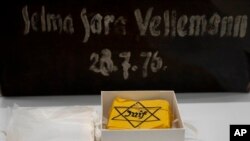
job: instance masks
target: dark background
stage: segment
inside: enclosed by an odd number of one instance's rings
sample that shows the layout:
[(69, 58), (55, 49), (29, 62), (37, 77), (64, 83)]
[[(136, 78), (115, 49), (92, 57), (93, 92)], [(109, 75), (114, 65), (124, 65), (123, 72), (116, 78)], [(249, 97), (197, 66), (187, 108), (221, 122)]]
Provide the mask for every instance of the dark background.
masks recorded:
[[(249, 28), (248, 26), (246, 38), (239, 38), (211, 36), (175, 38), (162, 36), (158, 37), (153, 37), (147, 34), (145, 37), (140, 36), (133, 13), (136, 8), (140, 8), (144, 16), (147, 8), (154, 7), (153, 15), (158, 15), (162, 16), (164, 11), (175, 9), (179, 15), (186, 14), (189, 16), (205, 14), (209, 16), (216, 12), (221, 16), (238, 15), (250, 15), (250, 1), (246, 0), (177, 0), (173, 1), (167, 0), (93, 0), (89, 1), (81, 0), (53, 0), (48, 1), (40, 0), (22, 0), (16, 1), (10, 0), (1, 7), (1, 40), (0, 51), (1, 55), (0, 68), (0, 80), (3, 96), (45, 95), (74, 94), (95, 94), (100, 93), (100, 90), (166, 90), (170, 89), (179, 92), (246, 92), (249, 81), (249, 62), (250, 47)], [(57, 31), (53, 33), (31, 32), (27, 36), (23, 36), (24, 24), (21, 13), (22, 7), (27, 5), (30, 11), (40, 13), (43, 4), (46, 9), (46, 13), (59, 13), (63, 17), (70, 13), (73, 17), (75, 33), (71, 35), (63, 33), (58, 35)], [(88, 17), (98, 12), (103, 15), (110, 14), (117, 16), (123, 15), (128, 19), (126, 36), (111, 34), (107, 36), (103, 34), (99, 35), (91, 35), (87, 43), (82, 43), (84, 35), (84, 31), (80, 17), (82, 8), (87, 8)], [(108, 77), (90, 71), (89, 68), (92, 63), (89, 58), (92, 52), (100, 53), (103, 48), (109, 48), (112, 52), (112, 59), (119, 70), (110, 74)], [(147, 51), (158, 51), (164, 62), (168, 67), (166, 71), (160, 71), (156, 73), (149, 72), (147, 79), (142, 77), (142, 65), (145, 59), (140, 57), (140, 53)], [(130, 71), (129, 80), (123, 80), (121, 63), (123, 59), (119, 58), (118, 54), (124, 51), (131, 51), (132, 55), (130, 63), (139, 67), (136, 72)]]

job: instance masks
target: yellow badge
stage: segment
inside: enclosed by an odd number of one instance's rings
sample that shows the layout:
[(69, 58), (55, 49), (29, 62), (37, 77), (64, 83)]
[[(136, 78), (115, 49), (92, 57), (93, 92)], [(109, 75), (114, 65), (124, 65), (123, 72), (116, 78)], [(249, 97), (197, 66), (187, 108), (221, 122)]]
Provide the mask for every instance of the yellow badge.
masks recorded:
[(121, 98), (117, 97), (113, 102), (110, 113), (109, 120), (107, 126), (108, 129), (135, 129), (133, 128), (142, 129), (163, 128), (171, 128), (171, 121), (170, 106), (168, 101), (164, 100), (149, 100), (135, 101)]

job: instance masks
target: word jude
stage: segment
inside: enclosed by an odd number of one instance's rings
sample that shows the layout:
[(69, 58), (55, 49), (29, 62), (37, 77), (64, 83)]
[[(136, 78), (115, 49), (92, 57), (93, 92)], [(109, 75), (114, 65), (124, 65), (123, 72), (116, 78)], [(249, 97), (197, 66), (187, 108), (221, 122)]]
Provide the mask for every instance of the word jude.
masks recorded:
[(112, 106), (110, 110), (109, 121), (108, 119), (107, 129), (142, 129), (171, 128), (172, 116), (169, 102), (167, 101), (162, 99), (148, 100), (135, 101), (133, 100), (116, 97), (113, 102)]

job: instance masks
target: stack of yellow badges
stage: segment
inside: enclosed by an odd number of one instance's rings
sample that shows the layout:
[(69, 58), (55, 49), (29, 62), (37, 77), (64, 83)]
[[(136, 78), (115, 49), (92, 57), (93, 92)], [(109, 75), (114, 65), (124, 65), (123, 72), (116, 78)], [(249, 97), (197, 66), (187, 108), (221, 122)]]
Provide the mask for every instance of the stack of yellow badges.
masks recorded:
[(119, 98), (117, 97), (113, 102), (110, 113), (109, 120), (107, 126), (108, 129), (135, 129), (133, 128), (140, 129), (144, 129), (163, 128), (171, 128), (171, 114), (169, 102), (165, 100), (149, 100), (135, 101), (127, 99)]

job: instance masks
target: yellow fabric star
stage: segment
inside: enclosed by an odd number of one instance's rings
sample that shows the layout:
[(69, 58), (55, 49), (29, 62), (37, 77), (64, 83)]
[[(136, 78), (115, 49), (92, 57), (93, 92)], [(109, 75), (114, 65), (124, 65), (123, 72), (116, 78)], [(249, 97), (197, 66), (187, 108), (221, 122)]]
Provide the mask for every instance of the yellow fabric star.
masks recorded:
[(117, 97), (113, 102), (110, 112), (109, 120), (107, 126), (108, 129), (135, 129), (133, 128), (140, 129), (144, 129), (163, 128), (171, 128), (171, 112), (169, 102), (165, 100), (160, 99), (158, 100), (149, 100), (135, 101), (127, 99), (125, 99)]

